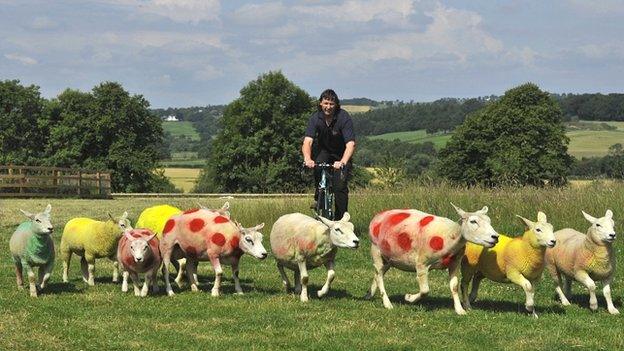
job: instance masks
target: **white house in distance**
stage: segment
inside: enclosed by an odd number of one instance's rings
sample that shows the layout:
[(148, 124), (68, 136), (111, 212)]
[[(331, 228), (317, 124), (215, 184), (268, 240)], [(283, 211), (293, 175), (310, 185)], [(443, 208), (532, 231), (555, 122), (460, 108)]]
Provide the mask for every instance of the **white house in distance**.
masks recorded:
[(170, 115), (165, 118), (165, 121), (171, 122), (175, 122), (179, 121), (176, 116), (172, 115)]

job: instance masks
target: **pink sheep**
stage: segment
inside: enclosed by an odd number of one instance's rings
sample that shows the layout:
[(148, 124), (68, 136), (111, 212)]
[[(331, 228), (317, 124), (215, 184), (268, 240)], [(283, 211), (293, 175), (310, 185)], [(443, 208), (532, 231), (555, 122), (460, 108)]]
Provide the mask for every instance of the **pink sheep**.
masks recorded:
[(171, 261), (183, 258), (187, 258), (187, 277), (193, 291), (198, 291), (196, 272), (198, 261), (210, 261), (215, 273), (215, 281), (212, 290), (212, 296), (219, 296), (222, 273), (221, 263), (231, 265), (236, 292), (242, 295), (242, 289), (238, 278), (239, 260), (243, 253), (248, 253), (257, 258), (264, 259), (268, 255), (262, 243), (262, 234), (257, 231), (264, 227), (264, 223), (251, 228), (244, 228), (218, 212), (201, 208), (186, 211), (179, 215), (173, 216), (167, 221), (163, 230), (163, 238), (160, 245), (164, 264), (164, 274), (167, 292), (170, 296), (174, 294), (170, 284), (168, 266)]
[[(126, 293), (128, 289), (127, 282), (127, 275), (130, 276), (133, 282), (135, 295), (143, 297), (147, 296), (149, 285), (152, 285), (154, 291), (157, 291), (156, 278), (158, 270), (162, 262), (159, 246), (159, 241), (155, 233), (148, 229), (135, 229), (126, 231), (120, 239), (118, 244), (117, 257), (119, 264), (123, 269), (124, 274), (124, 278), (122, 286), (122, 291)], [(139, 273), (145, 273), (145, 281), (142, 289), (139, 291)]]
[(458, 292), (459, 288), (458, 272), (465, 245), (467, 241), (488, 247), (494, 246), (498, 239), (498, 234), (491, 226), (490, 219), (486, 214), (488, 210), (487, 206), (478, 211), (469, 213), (453, 205), (460, 216), (459, 223), (443, 217), (434, 216), (417, 210), (409, 209), (385, 211), (376, 215), (370, 223), (369, 232), (372, 243), (371, 248), (371, 254), (375, 271), (375, 276), (366, 298), (371, 298), (379, 287), (384, 307), (391, 309), (392, 305), (385, 290), (383, 279), (385, 272), (391, 267), (395, 267), (401, 270), (416, 272), (420, 290), (417, 294), (405, 294), (405, 301), (414, 302), (427, 295), (429, 291), (428, 276), (429, 269), (449, 269), (450, 287), (456, 313), (461, 315), (466, 313), (461, 304)]

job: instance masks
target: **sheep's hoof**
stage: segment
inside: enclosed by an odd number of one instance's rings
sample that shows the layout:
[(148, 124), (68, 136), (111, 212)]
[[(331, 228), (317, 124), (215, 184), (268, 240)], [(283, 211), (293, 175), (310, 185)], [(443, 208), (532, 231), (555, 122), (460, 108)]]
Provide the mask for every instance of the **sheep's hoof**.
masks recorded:
[(392, 304), (390, 303), (384, 303), (384, 307), (387, 309), (392, 309), (394, 308)]
[(300, 299), (301, 302), (308, 302), (309, 300), (307, 296), (302, 296)]
[(172, 290), (171, 291), (167, 291), (168, 296), (174, 296), (175, 294)]
[(609, 308), (608, 311), (611, 314), (616, 315), (620, 313), (614, 306), (613, 308)]
[(590, 310), (594, 311), (594, 312), (598, 310), (598, 306), (597, 303), (595, 304), (590, 304)]
[(219, 295), (220, 295), (218, 290), (214, 290), (214, 288), (211, 292), (211, 296), (215, 297), (219, 297)]
[(127, 293), (128, 292), (128, 288), (127, 286), (125, 287), (122, 286), (121, 290), (123, 293)]
[(17, 285), (18, 290), (24, 290), (24, 286), (22, 285)]
[(318, 292), (317, 290), (317, 295), (320, 299), (321, 298), (325, 295), (326, 295), (327, 292), (326, 292), (319, 290)]
[(465, 315), (467, 314), (466, 310), (462, 309), (458, 309), (457, 311), (456, 309), (456, 314), (459, 315)]

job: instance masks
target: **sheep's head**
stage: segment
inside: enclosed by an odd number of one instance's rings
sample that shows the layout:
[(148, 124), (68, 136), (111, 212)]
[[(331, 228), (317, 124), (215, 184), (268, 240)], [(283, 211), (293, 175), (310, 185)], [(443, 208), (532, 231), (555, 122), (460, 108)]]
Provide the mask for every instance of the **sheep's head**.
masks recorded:
[(460, 231), (462, 236), (468, 241), (486, 247), (493, 247), (498, 241), (499, 234), (495, 231), (491, 225), (491, 219), (487, 216), (488, 208), (486, 205), (481, 210), (474, 212), (467, 212), (451, 203), (461, 218), (460, 223), (461, 227)]
[(124, 234), (130, 245), (130, 251), (136, 263), (140, 263), (144, 261), (150, 256), (146, 257), (151, 250), (149, 243), (156, 235), (156, 233), (148, 237), (144, 237), (136, 238), (131, 235), (130, 231), (125, 231)]
[(345, 212), (343, 218), (338, 221), (331, 221), (321, 216), (318, 216), (318, 219), (329, 228), (330, 233), (329, 234), (330, 240), (332, 244), (338, 247), (352, 248), (356, 249), (359, 245), (359, 240), (354, 232), (354, 225), (349, 222), (350, 216), (348, 212)]
[(128, 217), (128, 213), (126, 210), (122, 215), (122, 216), (117, 219), (116, 219), (109, 213), (108, 215), (111, 221), (115, 222), (119, 227), (122, 231), (131, 230), (133, 229), (130, 220), (126, 217)]
[(533, 246), (538, 247), (547, 247), (551, 248), (555, 246), (556, 242), (553, 226), (547, 222), (547, 217), (543, 212), (539, 211), (537, 218), (537, 222), (533, 222), (523, 217), (516, 215), (517, 217), (521, 219), (526, 226), (528, 230), (528, 238)]
[(599, 243), (612, 243), (616, 239), (616, 235), (615, 231), (614, 226), (613, 214), (611, 210), (607, 210), (604, 217), (598, 218), (593, 217), (583, 211), (584, 216), (592, 225), (588, 231), (588, 234), (594, 242)]
[(52, 205), (48, 204), (44, 211), (36, 214), (31, 213), (20, 209), (21, 212), (32, 221), (32, 230), (35, 234), (48, 235), (53, 232), (53, 227), (51, 223), (51, 218), (50, 214)]
[(258, 231), (264, 227), (264, 222), (254, 227), (248, 228), (244, 228), (237, 222), (237, 226), (241, 235), (239, 243), (239, 247), (242, 251), (251, 255), (257, 258), (262, 259), (266, 258), (268, 254), (262, 242), (264, 236)]

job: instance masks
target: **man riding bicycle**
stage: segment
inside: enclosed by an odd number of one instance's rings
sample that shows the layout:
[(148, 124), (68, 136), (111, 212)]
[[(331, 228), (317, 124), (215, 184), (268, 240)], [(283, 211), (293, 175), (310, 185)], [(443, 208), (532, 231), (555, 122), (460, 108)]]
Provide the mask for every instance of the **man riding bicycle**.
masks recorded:
[[(319, 99), (318, 111), (311, 116), (307, 127), (302, 147), (305, 166), (313, 169), (317, 163), (333, 163), (333, 187), (335, 199), (335, 219), (340, 219), (347, 210), (348, 206), (348, 194), (347, 177), (352, 166), (350, 161), (355, 148), (355, 135), (353, 129), (353, 125), (350, 115), (344, 110), (340, 108), (339, 98), (333, 90), (329, 89), (323, 91)], [(319, 183), (321, 175), (321, 169), (315, 169), (315, 186)], [(318, 187), (315, 193), (315, 201), (318, 201)], [(312, 155), (314, 141), (314, 154)]]

